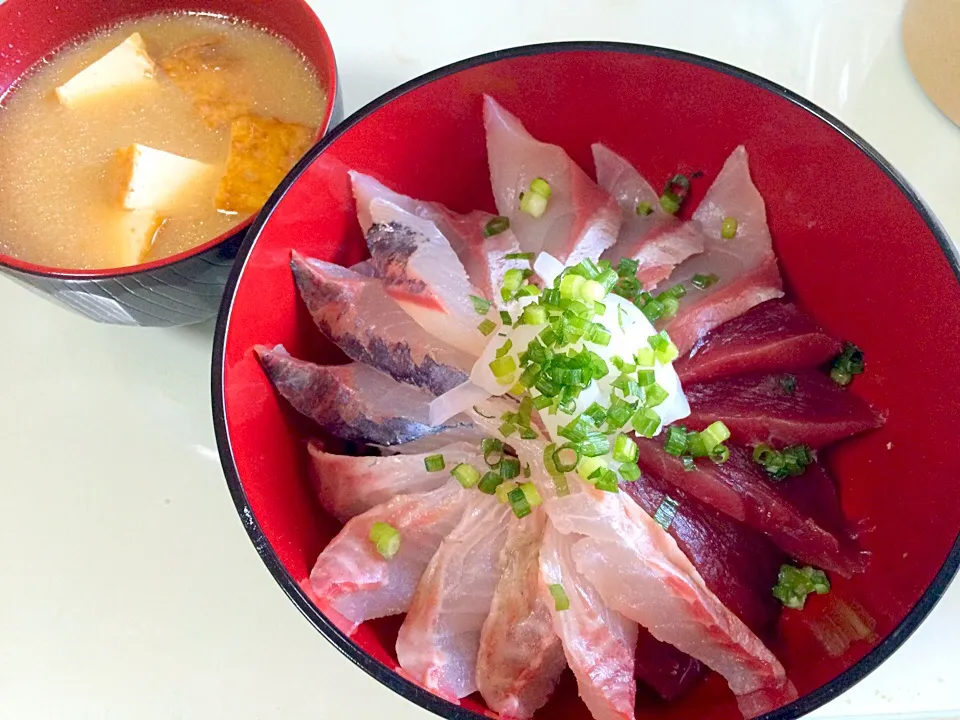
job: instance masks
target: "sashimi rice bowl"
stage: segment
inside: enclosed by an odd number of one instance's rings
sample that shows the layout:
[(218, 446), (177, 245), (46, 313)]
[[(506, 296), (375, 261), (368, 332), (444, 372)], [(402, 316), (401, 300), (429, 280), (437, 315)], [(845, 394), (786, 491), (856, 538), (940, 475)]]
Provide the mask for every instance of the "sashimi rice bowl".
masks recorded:
[(221, 456), (238, 509), (266, 564), (304, 614), (349, 657), (396, 691), (444, 717), (581, 718), (800, 716), (845, 690), (887, 657), (928, 613), (957, 569), (960, 492), (951, 481), (952, 426), (960, 386), (945, 369), (960, 344), (960, 298), (950, 242), (905, 182), (850, 130), (786, 91), (735, 69), (691, 56), (636, 46), (567, 44), (522, 49), (474, 59), (415, 80), (357, 113), (306, 157), (257, 220), (235, 269), (218, 325), (213, 388)]

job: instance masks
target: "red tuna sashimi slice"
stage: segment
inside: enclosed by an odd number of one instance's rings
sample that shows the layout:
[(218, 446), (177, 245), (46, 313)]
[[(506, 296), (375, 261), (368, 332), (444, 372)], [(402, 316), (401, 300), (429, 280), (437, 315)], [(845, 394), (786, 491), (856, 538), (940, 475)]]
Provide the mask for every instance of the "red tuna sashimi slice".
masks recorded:
[(448, 481), (450, 469), (461, 463), (468, 463), (482, 467), (483, 457), (478, 443), (456, 443), (437, 449), (444, 457), (445, 469), (432, 472), (426, 468), (425, 461), (432, 453), (384, 456), (352, 456), (327, 453), (319, 442), (312, 440), (308, 443), (311, 479), (321, 505), (328, 513), (343, 522), (389, 500), (394, 496), (438, 489)]
[[(750, 177), (746, 150), (742, 146), (733, 151), (692, 218), (707, 238), (705, 252), (681, 264), (663, 285), (683, 284), (688, 291), (676, 316), (663, 324), (683, 355), (690, 350), (702, 336), (718, 325), (742, 314), (757, 304), (783, 295), (781, 279), (766, 220), (765, 205)], [(692, 279), (697, 274), (706, 275), (715, 274), (720, 280), (704, 290), (693, 288)], [(724, 239), (721, 234), (722, 221), (727, 217), (736, 219), (738, 226), (734, 239)]]
[(755, 634), (711, 592), (696, 569), (670, 536), (625, 493), (588, 493), (550, 500), (546, 511), (559, 532), (584, 536), (574, 541), (571, 553), (577, 568), (614, 610), (645, 627), (655, 637), (694, 657), (723, 676), (736, 696), (742, 713), (749, 718), (771, 711), (796, 698), (796, 691), (786, 677), (782, 665)]
[(453, 212), (440, 203), (421, 201), (395, 192), (370, 176), (351, 171), (353, 193), (357, 203), (359, 221), (364, 232), (368, 232), (373, 222), (370, 208), (373, 201), (378, 199), (391, 203), (405, 212), (415, 215), (433, 224), (439, 233), (445, 237), (459, 258), (471, 281), (481, 296), (491, 301), (498, 307), (503, 307), (500, 291), (506, 271), (512, 268), (523, 269), (530, 267), (527, 261), (508, 259), (506, 255), (520, 252), (519, 243), (511, 228), (490, 237), (485, 236), (485, 228), (495, 216), (482, 211), (476, 211), (463, 215)]
[[(524, 252), (548, 252), (565, 264), (574, 264), (585, 258), (598, 259), (603, 251), (615, 242), (621, 223), (620, 211), (613, 199), (596, 185), (561, 147), (538, 141), (529, 134), (520, 121), (489, 96), (484, 97), (484, 120), (493, 193), (499, 213), (508, 217)], [(544, 215), (535, 217), (520, 210), (520, 193), (530, 191), (531, 182), (539, 176), (550, 184), (551, 194)]]
[(681, 380), (686, 383), (709, 381), (720, 377), (750, 373), (772, 373), (815, 368), (840, 352), (841, 344), (822, 330), (804, 313), (791, 303), (774, 300), (760, 304), (738, 317), (728, 321), (713, 330), (696, 344), (689, 355), (678, 362), (676, 368)]
[(501, 575), (491, 606), (489, 615), (483, 626), (477, 664), (477, 682), (479, 690), (489, 708), (505, 718), (528, 719), (546, 703), (567, 663), (560, 640), (553, 628), (552, 616), (539, 591), (539, 554), (547, 518), (541, 508), (519, 522), (512, 523), (501, 557)]
[[(435, 491), (398, 496), (350, 520), (319, 556), (310, 576), (311, 586), (320, 608), (334, 619), (340, 616), (346, 623), (345, 632), (352, 634), (361, 623), (368, 620), (407, 612), (421, 577), (444, 538), (456, 527), (463, 515), (471, 494), (465, 491), (456, 480), (452, 479)], [(369, 538), (370, 529), (376, 521), (388, 523), (400, 533), (401, 543), (398, 551), (390, 560), (383, 557)]]
[[(592, 145), (599, 187), (612, 195), (621, 208), (622, 223), (616, 243), (602, 254), (615, 266), (624, 256), (639, 262), (637, 277), (648, 292), (670, 275), (674, 268), (688, 258), (703, 251), (705, 238), (694, 223), (682, 223), (661, 208), (658, 194), (630, 163), (600, 143)], [(650, 214), (639, 213), (637, 209), (642, 202), (650, 206)]]
[(706, 674), (706, 668), (701, 662), (682, 652), (673, 646), (658, 640), (645, 629), (640, 628), (637, 646), (635, 671), (637, 679), (655, 691), (660, 698), (669, 702), (681, 698), (693, 689)]
[[(561, 640), (567, 661), (576, 678), (580, 695), (595, 720), (633, 720), (636, 697), (636, 681), (634, 675), (634, 660), (638, 629), (637, 624), (614, 610), (603, 601), (597, 591), (576, 567), (571, 550), (578, 536), (560, 534), (549, 522), (540, 551), (541, 594), (553, 617), (554, 629)], [(556, 602), (548, 588), (558, 584), (569, 601), (569, 609), (556, 611)]]
[(777, 447), (803, 443), (815, 448), (823, 447), (843, 438), (881, 426), (883, 419), (867, 403), (853, 393), (839, 387), (825, 374), (811, 371), (786, 375), (747, 375), (688, 385), (684, 389), (692, 411), (685, 423), (693, 429), (700, 429), (719, 418), (730, 428), (733, 443), (748, 445), (770, 443)]
[(399, 383), (389, 376), (358, 362), (337, 366), (322, 366), (294, 358), (281, 346), (270, 349), (259, 345), (256, 351), (268, 377), (276, 390), (298, 411), (335, 436), (343, 439), (387, 446), (403, 444), (459, 427), (470, 427), (469, 421), (462, 417), (452, 418), (445, 425), (431, 426), (428, 421), (428, 406), (433, 396), (421, 389)]
[(445, 698), (455, 701), (477, 691), (476, 671), (481, 629), (490, 611), (491, 602), (500, 577), (500, 555), (508, 533), (509, 524), (516, 521), (509, 505), (499, 503), (496, 498), (473, 490), (461, 521), (442, 543), (423, 574), (399, 634), (396, 647), (399, 662), (404, 674), (425, 688)]
[(865, 569), (865, 558), (854, 546), (848, 537), (820, 524), (808, 514), (801, 511), (777, 486), (753, 460), (751, 450), (731, 446), (729, 459), (721, 465), (700, 459), (694, 471), (686, 471), (679, 459), (666, 453), (658, 441), (639, 439), (638, 444), (640, 453), (639, 462), (645, 472), (686, 492), (723, 513), (765, 534), (787, 554), (801, 561), (848, 577)]
[(376, 222), (365, 237), (377, 275), (383, 283), (386, 292), (428, 332), (475, 357), (481, 353), (486, 343), (486, 338), (477, 327), (482, 318), (478, 313), (470, 296), (480, 293), (470, 282), (465, 269), (448, 242), (436, 229), (434, 225), (377, 198), (371, 204), (371, 212)]
[(417, 385), (439, 395), (466, 381), (475, 359), (467, 353), (443, 342), (425, 330), (386, 293), (381, 282), (331, 263), (305, 258), (294, 251), (291, 261), (291, 268), (300, 293), (317, 327), (352, 359), (372, 366), (390, 375), (399, 382)]

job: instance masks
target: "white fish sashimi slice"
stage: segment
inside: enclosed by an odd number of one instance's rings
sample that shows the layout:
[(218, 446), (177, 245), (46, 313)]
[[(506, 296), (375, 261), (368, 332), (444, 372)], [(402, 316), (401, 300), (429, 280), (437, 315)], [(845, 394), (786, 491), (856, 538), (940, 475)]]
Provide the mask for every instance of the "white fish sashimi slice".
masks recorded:
[[(527, 252), (548, 252), (565, 264), (574, 264), (586, 258), (598, 259), (603, 251), (614, 244), (621, 225), (621, 213), (613, 199), (599, 188), (560, 146), (539, 142), (525, 129), (520, 120), (500, 106), (492, 97), (484, 96), (484, 119), (492, 187), (498, 211), (509, 219), (523, 250)], [(538, 177), (544, 178), (550, 184), (551, 194), (545, 213), (539, 219), (520, 210), (520, 192), (529, 192), (531, 182)]]
[[(361, 623), (371, 619), (399, 614), (407, 611), (421, 577), (444, 538), (457, 526), (465, 511), (470, 494), (463, 489), (456, 480), (449, 479), (445, 485), (434, 491), (399, 496), (350, 520), (319, 556), (310, 576), (311, 587), (317, 599), (318, 607), (336, 621), (342, 619), (339, 626), (351, 635)], [(376, 521), (388, 523), (399, 532), (401, 540), (397, 554), (388, 560), (381, 555), (369, 538), (370, 529)]]
[(538, 508), (522, 521), (512, 523), (501, 557), (501, 576), (494, 595), (489, 615), (482, 629), (477, 665), (477, 679), (478, 689), (489, 707), (503, 717), (521, 720), (529, 718), (548, 701), (567, 663), (560, 640), (554, 630), (552, 617), (540, 592), (539, 552), (546, 524), (546, 514)]
[(547, 513), (558, 530), (576, 538), (571, 553), (577, 568), (591, 583), (610, 607), (646, 628), (656, 639), (668, 643), (697, 659), (724, 677), (737, 697), (741, 711), (748, 718), (773, 710), (796, 697), (796, 691), (786, 677), (782, 665), (756, 635), (709, 590), (698, 572), (673, 539), (625, 493), (599, 493), (593, 490), (578, 497), (559, 498), (548, 503)]
[[(703, 251), (705, 238), (696, 225), (681, 222), (661, 208), (657, 192), (629, 162), (600, 143), (592, 145), (599, 186), (612, 195), (621, 208), (623, 222), (615, 245), (608, 249), (603, 256), (615, 265), (622, 257), (637, 260), (639, 264), (637, 276), (645, 289), (650, 291), (669, 275), (677, 265), (693, 255)], [(649, 214), (639, 214), (637, 208), (643, 202), (650, 206)]]
[(294, 251), (291, 260), (291, 268), (301, 296), (317, 327), (352, 359), (369, 365), (390, 375), (399, 382), (417, 385), (439, 395), (465, 381), (475, 361), (470, 355), (439, 340), (413, 320), (385, 291), (381, 282), (331, 263), (306, 258)]
[(463, 265), (472, 284), (477, 288), (479, 296), (486, 298), (499, 308), (505, 307), (500, 295), (505, 272), (511, 268), (524, 269), (529, 265), (523, 260), (507, 259), (506, 255), (520, 252), (519, 243), (513, 231), (509, 229), (488, 238), (483, 231), (495, 216), (480, 210), (464, 215), (453, 212), (440, 203), (422, 201), (398, 193), (370, 176), (351, 171), (350, 175), (360, 223), (365, 234), (373, 223), (372, 203), (379, 199), (433, 224), (439, 233), (445, 237)]
[[(683, 355), (714, 327), (742, 314), (759, 303), (783, 296), (782, 283), (766, 219), (765, 205), (750, 176), (746, 150), (741, 145), (729, 157), (692, 218), (707, 239), (705, 252), (681, 264), (664, 284), (670, 286), (681, 282), (689, 288), (694, 275), (716, 275), (719, 281), (702, 291), (689, 292), (681, 300), (677, 316), (663, 324)], [(737, 233), (732, 239), (724, 239), (721, 234), (722, 221), (727, 217), (737, 219)]]
[(397, 640), (397, 656), (404, 674), (423, 687), (443, 697), (456, 701), (476, 691), (476, 668), (481, 629), (490, 609), (491, 601), (500, 576), (499, 557), (507, 536), (510, 522), (515, 520), (509, 506), (498, 502), (496, 498), (471, 490), (468, 506), (460, 522), (441, 544), (420, 581)]
[[(571, 549), (577, 537), (560, 533), (548, 522), (540, 553), (542, 595), (552, 615), (555, 630), (561, 639), (567, 661), (577, 680), (580, 695), (595, 720), (631, 720), (635, 717), (636, 681), (634, 676), (635, 658), (638, 630), (637, 624), (609, 607), (575, 565)], [(568, 610), (557, 611), (555, 601), (549, 590), (550, 585), (560, 585), (569, 601)]]
[(394, 496), (434, 490), (444, 485), (450, 479), (450, 469), (461, 463), (469, 463), (479, 467), (484, 463), (479, 443), (457, 443), (440, 447), (437, 452), (443, 455), (445, 467), (439, 471), (431, 471), (426, 468), (425, 459), (434, 453), (384, 456), (348, 456), (325, 452), (319, 442), (313, 440), (308, 443), (311, 479), (322, 507), (342, 523), (390, 500)]
[(478, 313), (470, 296), (480, 292), (471, 284), (462, 264), (446, 240), (433, 225), (378, 198), (371, 203), (371, 212), (375, 222), (366, 236), (374, 267), (387, 292), (422, 327), (436, 337), (477, 358), (486, 344), (486, 338), (477, 327), (483, 318)]

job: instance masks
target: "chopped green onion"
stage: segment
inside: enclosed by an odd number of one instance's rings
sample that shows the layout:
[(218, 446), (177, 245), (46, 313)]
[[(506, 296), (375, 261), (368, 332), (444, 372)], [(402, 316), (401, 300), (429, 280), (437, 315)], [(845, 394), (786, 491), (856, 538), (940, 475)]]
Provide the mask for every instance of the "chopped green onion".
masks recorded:
[(504, 456), (500, 463), (500, 476), (505, 479), (512, 479), (519, 476), (521, 469), (521, 465), (518, 458), (507, 455), (509, 456)]
[(653, 410), (648, 408), (642, 408), (632, 417), (632, 426), (635, 432), (639, 435), (649, 438), (653, 437), (660, 426), (661, 420), (660, 416)]
[(546, 199), (550, 198), (552, 194), (552, 189), (549, 183), (543, 177), (537, 177), (530, 183), (530, 190)]
[(569, 610), (570, 606), (570, 601), (561, 584), (549, 584), (549, 590), (554, 600), (556, 611), (561, 612)]
[(648, 216), (653, 212), (653, 208), (650, 202), (642, 201), (637, 205), (636, 210), (637, 215), (642, 216)]
[(504, 478), (499, 474), (493, 471), (487, 471), (479, 482), (478, 489), (483, 493), (489, 495), (494, 495), (498, 487), (504, 482)]
[(587, 341), (604, 347), (609, 345), (611, 338), (611, 333), (603, 326), (594, 322), (591, 326), (586, 338)]
[(589, 423), (580, 416), (579, 416), (565, 426), (558, 427), (557, 434), (575, 443), (584, 441), (593, 429)]
[(690, 472), (696, 470), (696, 466), (695, 461), (693, 457), (689, 455), (684, 455), (680, 457), (681, 464), (684, 470), (685, 471)]
[(484, 298), (471, 294), (469, 297), (477, 314), (484, 315), (491, 309), (491, 303)]
[(512, 355), (506, 355), (497, 358), (489, 363), (489, 367), (498, 381), (502, 378), (507, 377), (516, 371), (517, 367), (516, 361)]
[(521, 428), (519, 432), (521, 439), (528, 440), (534, 440), (539, 437), (536, 431), (531, 428), (525, 427)]
[(656, 360), (662, 364), (666, 364), (671, 362), (679, 356), (679, 351), (665, 330), (661, 330), (658, 334), (648, 338), (648, 344), (653, 349)]
[(580, 297), (584, 300), (591, 302), (597, 302), (603, 299), (607, 294), (606, 288), (601, 284), (595, 280), (590, 279), (584, 282), (580, 289)]
[(501, 358), (505, 356), (509, 352), (513, 344), (511, 339), (507, 339), (505, 343), (501, 347), (497, 349), (496, 354), (496, 358)]
[(648, 387), (652, 385), (656, 382), (655, 371), (651, 369), (641, 369), (636, 372), (637, 383), (642, 387)]
[(519, 488), (523, 493), (527, 501), (531, 507), (535, 507), (541, 505), (543, 501), (535, 485), (531, 482), (520, 483)]
[(637, 366), (643, 368), (651, 368), (654, 366), (656, 358), (653, 349), (648, 347), (642, 347), (635, 353), (635, 358)]
[(709, 454), (711, 459), (717, 464), (722, 464), (728, 461), (731, 453), (729, 449), (725, 444), (720, 444), (712, 449)]
[(681, 283), (679, 283), (658, 294), (658, 298), (672, 297), (678, 299), (683, 298), (686, 294), (686, 287)]
[(529, 464), (529, 463), (523, 465), (523, 477), (526, 478), (530, 478), (531, 476), (531, 468)]
[(666, 314), (664, 303), (656, 299), (651, 298), (640, 308), (645, 317), (652, 323), (656, 322)]
[(498, 430), (503, 437), (507, 438), (517, 430), (517, 426), (513, 423), (507, 422), (503, 422), (500, 426)]
[(612, 432), (620, 430), (631, 418), (636, 410), (637, 403), (630, 402), (620, 398), (613, 397), (610, 407), (607, 412), (607, 416), (606, 421), (608, 430)]
[(445, 467), (445, 462), (443, 454), (435, 454), (426, 457), (424, 460), (425, 467), (427, 472), (435, 472), (443, 470)]
[(495, 438), (484, 438), (481, 442), (481, 448), (485, 463), (490, 467), (496, 467), (504, 457), (503, 446), (503, 442)]
[(512, 319), (509, 312), (503, 310), (499, 312), (502, 324), (506, 326), (512, 326)]
[(679, 507), (679, 502), (668, 496), (664, 496), (654, 516), (654, 520), (666, 531), (668, 531), (672, 522), (675, 517)]
[(468, 463), (460, 463), (451, 471), (451, 475), (456, 478), (463, 487), (468, 489), (473, 487), (480, 481), (480, 474), (478, 470)]
[(635, 277), (639, 267), (639, 261), (629, 258), (620, 258), (616, 271), (619, 277)]
[(536, 253), (530, 252), (521, 252), (519, 253), (509, 253), (504, 256), (505, 260), (525, 260), (529, 261), (534, 259)]
[(787, 477), (795, 477), (803, 474), (814, 459), (812, 451), (807, 445), (796, 445), (787, 447), (782, 451), (778, 451), (766, 443), (756, 446), (753, 452), (754, 462), (763, 466), (764, 470), (770, 475), (773, 480), (781, 480)]
[(772, 590), (774, 596), (783, 603), (785, 607), (798, 610), (803, 609), (806, 599), (811, 593), (822, 594), (828, 594), (831, 588), (829, 580), (823, 571), (807, 566), (800, 568), (786, 564), (782, 565), (778, 574), (778, 582)]
[(374, 522), (369, 531), (369, 539), (375, 546), (377, 550), (385, 560), (389, 560), (393, 558), (399, 550), (401, 545), (401, 536), (398, 530), (386, 522)]
[(541, 410), (545, 409), (552, 404), (553, 400), (549, 397), (545, 395), (540, 395), (534, 398), (534, 405), (537, 410)]
[(577, 468), (578, 463), (580, 462), (581, 452), (577, 445), (570, 443), (566, 443), (553, 451), (551, 459), (554, 468), (559, 472), (563, 473), (572, 471)]
[(698, 434), (703, 443), (704, 455), (709, 454), (712, 449), (730, 438), (730, 431), (722, 421), (716, 421)]
[(660, 205), (668, 214), (676, 214), (679, 210), (681, 205), (689, 190), (690, 184), (689, 180), (685, 175), (677, 174), (670, 179), (666, 184), (663, 193), (660, 198)]
[(485, 319), (478, 325), (477, 329), (485, 336), (489, 336), (495, 330), (497, 326), (494, 322), (489, 319)]
[(664, 388), (657, 383), (653, 383), (645, 388), (645, 393), (644, 406), (648, 408), (653, 408), (658, 406), (661, 404), (668, 398), (669, 394)]
[(577, 465), (576, 470), (581, 477), (590, 482), (589, 478), (598, 470), (607, 468), (606, 461), (600, 457), (583, 457)]
[(680, 208), (680, 203), (676, 196), (665, 194), (660, 197), (659, 202), (664, 211), (670, 214), (676, 214)]
[(589, 457), (594, 457), (604, 455), (610, 451), (610, 442), (607, 436), (598, 431), (590, 431), (586, 439), (579, 443), (578, 447), (581, 455)]
[(736, 236), (738, 228), (738, 221), (733, 217), (724, 217), (721, 226), (721, 237), (724, 239), (731, 239)]
[(688, 440), (688, 436), (686, 430), (681, 426), (669, 426), (667, 430), (665, 445), (665, 451), (669, 454), (676, 456), (681, 456), (687, 450)]
[(503, 284), (503, 288), (514, 292), (518, 290), (526, 277), (523, 270), (516, 268), (511, 268), (504, 273)]
[[(510, 225), (509, 218), (502, 216), (496, 216), (489, 220), (486, 224), (483, 231), (484, 237), (488, 238), (499, 234), (509, 229)], [(506, 259), (510, 259), (509, 254)]]
[(855, 345), (849, 342), (845, 342), (841, 353), (834, 361), (830, 372), (831, 377), (838, 385), (843, 386), (849, 385), (854, 375), (862, 374), (865, 368), (864, 355), (863, 351)]
[(606, 418), (607, 412), (605, 408), (598, 403), (594, 402), (583, 412), (583, 415), (591, 421), (596, 427), (600, 427)]
[(536, 218), (541, 218), (546, 211), (548, 202), (548, 198), (535, 192), (526, 192), (520, 194), (520, 210)]
[(641, 471), (638, 465), (634, 462), (625, 462), (620, 465), (618, 469), (623, 480), (630, 482), (634, 482), (641, 477)]
[(635, 442), (627, 436), (621, 434), (616, 437), (613, 448), (613, 459), (618, 462), (623, 463), (631, 463), (636, 462), (638, 455), (638, 448)]
[(548, 314), (546, 308), (538, 304), (533, 304), (525, 307), (521, 317), (521, 323), (529, 325), (542, 325), (547, 323), (548, 319)]
[(562, 277), (559, 288), (561, 297), (565, 299), (574, 299), (579, 297), (581, 288), (587, 281), (580, 275), (567, 272)]
[(509, 504), (508, 494), (514, 490), (518, 489), (518, 485), (516, 482), (504, 481), (496, 487), (495, 494), (498, 501), (502, 504)]
[(518, 486), (507, 494), (508, 501), (516, 517), (522, 518), (532, 513), (532, 509), (523, 490)]
[(663, 310), (662, 314), (662, 318), (666, 319), (673, 318), (679, 310), (679, 300), (671, 296), (669, 296), (657, 301), (662, 305)]
[(700, 290), (704, 290), (715, 284), (719, 281), (719, 277), (715, 274), (711, 273), (706, 275), (700, 274), (695, 274), (690, 282), (696, 288)]
[(594, 482), (594, 486), (599, 490), (607, 492), (619, 492), (617, 474), (608, 469), (599, 471), (598, 476)]

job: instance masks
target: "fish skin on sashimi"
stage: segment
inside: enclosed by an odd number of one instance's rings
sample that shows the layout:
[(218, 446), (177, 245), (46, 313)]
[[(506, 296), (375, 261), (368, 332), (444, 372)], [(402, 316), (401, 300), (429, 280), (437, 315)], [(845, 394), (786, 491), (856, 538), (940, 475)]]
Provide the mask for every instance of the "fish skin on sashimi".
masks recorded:
[(370, 204), (375, 223), (366, 235), (366, 241), (377, 276), (383, 283), (386, 292), (428, 332), (474, 357), (479, 356), (488, 340), (477, 327), (482, 318), (476, 311), (470, 296), (479, 292), (470, 282), (465, 269), (448, 242), (433, 224), (377, 198)]
[(711, 381), (721, 377), (752, 373), (773, 373), (816, 368), (841, 352), (841, 343), (828, 335), (794, 304), (770, 299), (715, 328), (695, 345), (688, 356), (674, 364), (682, 382), (687, 383)]
[(865, 569), (866, 557), (853, 544), (848, 537), (818, 523), (814, 518), (800, 510), (777, 486), (753, 460), (750, 449), (731, 446), (729, 459), (723, 465), (703, 460), (697, 461), (695, 471), (685, 471), (679, 458), (666, 453), (656, 440), (638, 439), (639, 463), (644, 472), (677, 487), (723, 513), (765, 534), (788, 555), (802, 562), (848, 577)]
[(443, 342), (425, 330), (387, 294), (379, 280), (361, 275), (334, 264), (304, 257), (294, 250), (291, 260), (291, 268), (301, 296), (317, 327), (352, 359), (369, 365), (390, 375), (399, 382), (416, 385), (439, 395), (466, 381), (474, 362), (470, 355)]
[[(615, 266), (622, 257), (638, 260), (638, 278), (645, 290), (650, 291), (670, 275), (674, 268), (688, 258), (704, 250), (705, 237), (694, 223), (682, 223), (662, 209), (657, 192), (629, 162), (602, 144), (596, 143), (592, 147), (599, 187), (612, 195), (621, 208), (622, 222), (617, 242), (602, 254)], [(649, 203), (651, 213), (643, 216), (636, 211), (641, 202)]]
[[(596, 590), (577, 568), (572, 555), (572, 548), (579, 536), (562, 534), (548, 522), (540, 552), (541, 594), (553, 618), (554, 628), (561, 640), (567, 661), (576, 678), (580, 695), (595, 720), (631, 720), (635, 719), (636, 685), (634, 667), (638, 628), (637, 624), (609, 607)], [(548, 586), (561, 585), (570, 603), (569, 609), (558, 612)]]
[(731, 442), (744, 445), (771, 444), (778, 448), (788, 445), (805, 444), (818, 449), (847, 437), (881, 426), (884, 419), (863, 400), (847, 389), (839, 388), (825, 373), (806, 371), (788, 374), (746, 375), (724, 378), (711, 382), (685, 385), (684, 389), (691, 407), (691, 413), (685, 422), (688, 427), (699, 430), (720, 417), (731, 431)]
[(335, 436), (343, 439), (387, 446), (399, 445), (463, 426), (470, 427), (470, 421), (460, 416), (452, 418), (442, 425), (432, 426), (428, 423), (428, 406), (433, 397), (424, 390), (399, 383), (389, 376), (358, 362), (335, 366), (323, 366), (294, 358), (281, 345), (271, 349), (259, 345), (255, 350), (274, 389), (298, 411)]
[[(334, 619), (341, 618), (348, 625), (342, 628), (349, 636), (364, 621), (407, 612), (421, 577), (442, 541), (459, 524), (471, 496), (452, 478), (441, 487), (429, 492), (400, 495), (350, 520), (319, 556), (310, 575), (311, 588), (321, 609)], [(368, 537), (374, 522), (387, 522), (400, 533), (401, 543), (397, 554), (387, 561)]]
[[(485, 96), (483, 109), (487, 148), (493, 193), (499, 213), (508, 218), (524, 252), (548, 252), (564, 264), (575, 264), (587, 257), (595, 260), (615, 242), (621, 225), (621, 213), (615, 201), (595, 184), (561, 147), (536, 140), (516, 117), (501, 106), (490, 96)], [(520, 210), (520, 192), (530, 192), (531, 182), (540, 176), (550, 184), (551, 194), (544, 214), (537, 218)]]
[(796, 698), (796, 693), (781, 664), (757, 636), (711, 592), (691, 562), (678, 547), (676, 541), (626, 494), (587, 492), (591, 502), (583, 502), (583, 496), (569, 496), (549, 501), (546, 511), (559, 532), (584, 536), (574, 541), (571, 554), (577, 567), (611, 608), (643, 626), (657, 639), (670, 644), (697, 659), (723, 676), (736, 696), (741, 712), (748, 718), (773, 710)]
[(473, 490), (461, 520), (440, 545), (421, 578), (397, 639), (397, 656), (404, 675), (423, 687), (445, 698), (456, 701), (477, 691), (476, 667), (482, 626), (488, 615), (500, 575), (500, 554), (506, 540), (510, 523), (517, 522), (509, 505), (501, 503), (494, 497)]
[(567, 664), (560, 639), (554, 630), (552, 616), (540, 593), (539, 580), (539, 552), (546, 525), (546, 515), (542, 509), (536, 507), (532, 514), (519, 521), (511, 523), (507, 540), (500, 557), (501, 576), (494, 595), (489, 615), (482, 628), (477, 664), (477, 686), (489, 708), (504, 718), (523, 720), (530, 717), (547, 702)]
[(308, 444), (310, 463), (310, 477), (320, 503), (324, 510), (340, 521), (344, 522), (376, 506), (388, 502), (393, 496), (433, 490), (443, 486), (450, 478), (449, 471), (459, 463), (469, 463), (478, 467), (484, 462), (479, 443), (453, 443), (437, 450), (444, 455), (445, 468), (440, 471), (428, 471), (424, 461), (431, 453), (408, 455), (370, 456), (341, 455), (325, 452), (319, 441), (311, 440)]
[[(782, 283), (767, 222), (764, 201), (751, 180), (746, 150), (741, 145), (730, 155), (693, 216), (693, 220), (707, 238), (704, 252), (682, 263), (663, 284), (667, 288), (682, 283), (687, 289), (686, 297), (682, 298), (676, 316), (657, 325), (667, 330), (683, 356), (713, 328), (743, 313), (759, 303), (783, 296)], [(693, 287), (692, 280), (695, 274), (718, 275), (719, 281), (702, 291)], [(734, 217), (738, 223), (737, 235), (731, 239), (722, 238), (721, 229), (723, 218)]]
[(479, 210), (464, 215), (453, 212), (441, 203), (421, 201), (398, 193), (370, 176), (351, 171), (350, 175), (361, 227), (366, 234), (373, 223), (370, 207), (375, 199), (384, 200), (433, 224), (439, 233), (444, 236), (462, 263), (471, 283), (477, 288), (479, 294), (501, 309), (505, 306), (500, 293), (506, 271), (510, 269), (527, 269), (530, 263), (522, 260), (508, 259), (506, 255), (520, 252), (519, 243), (511, 228), (487, 238), (484, 231), (487, 225), (495, 216)]

